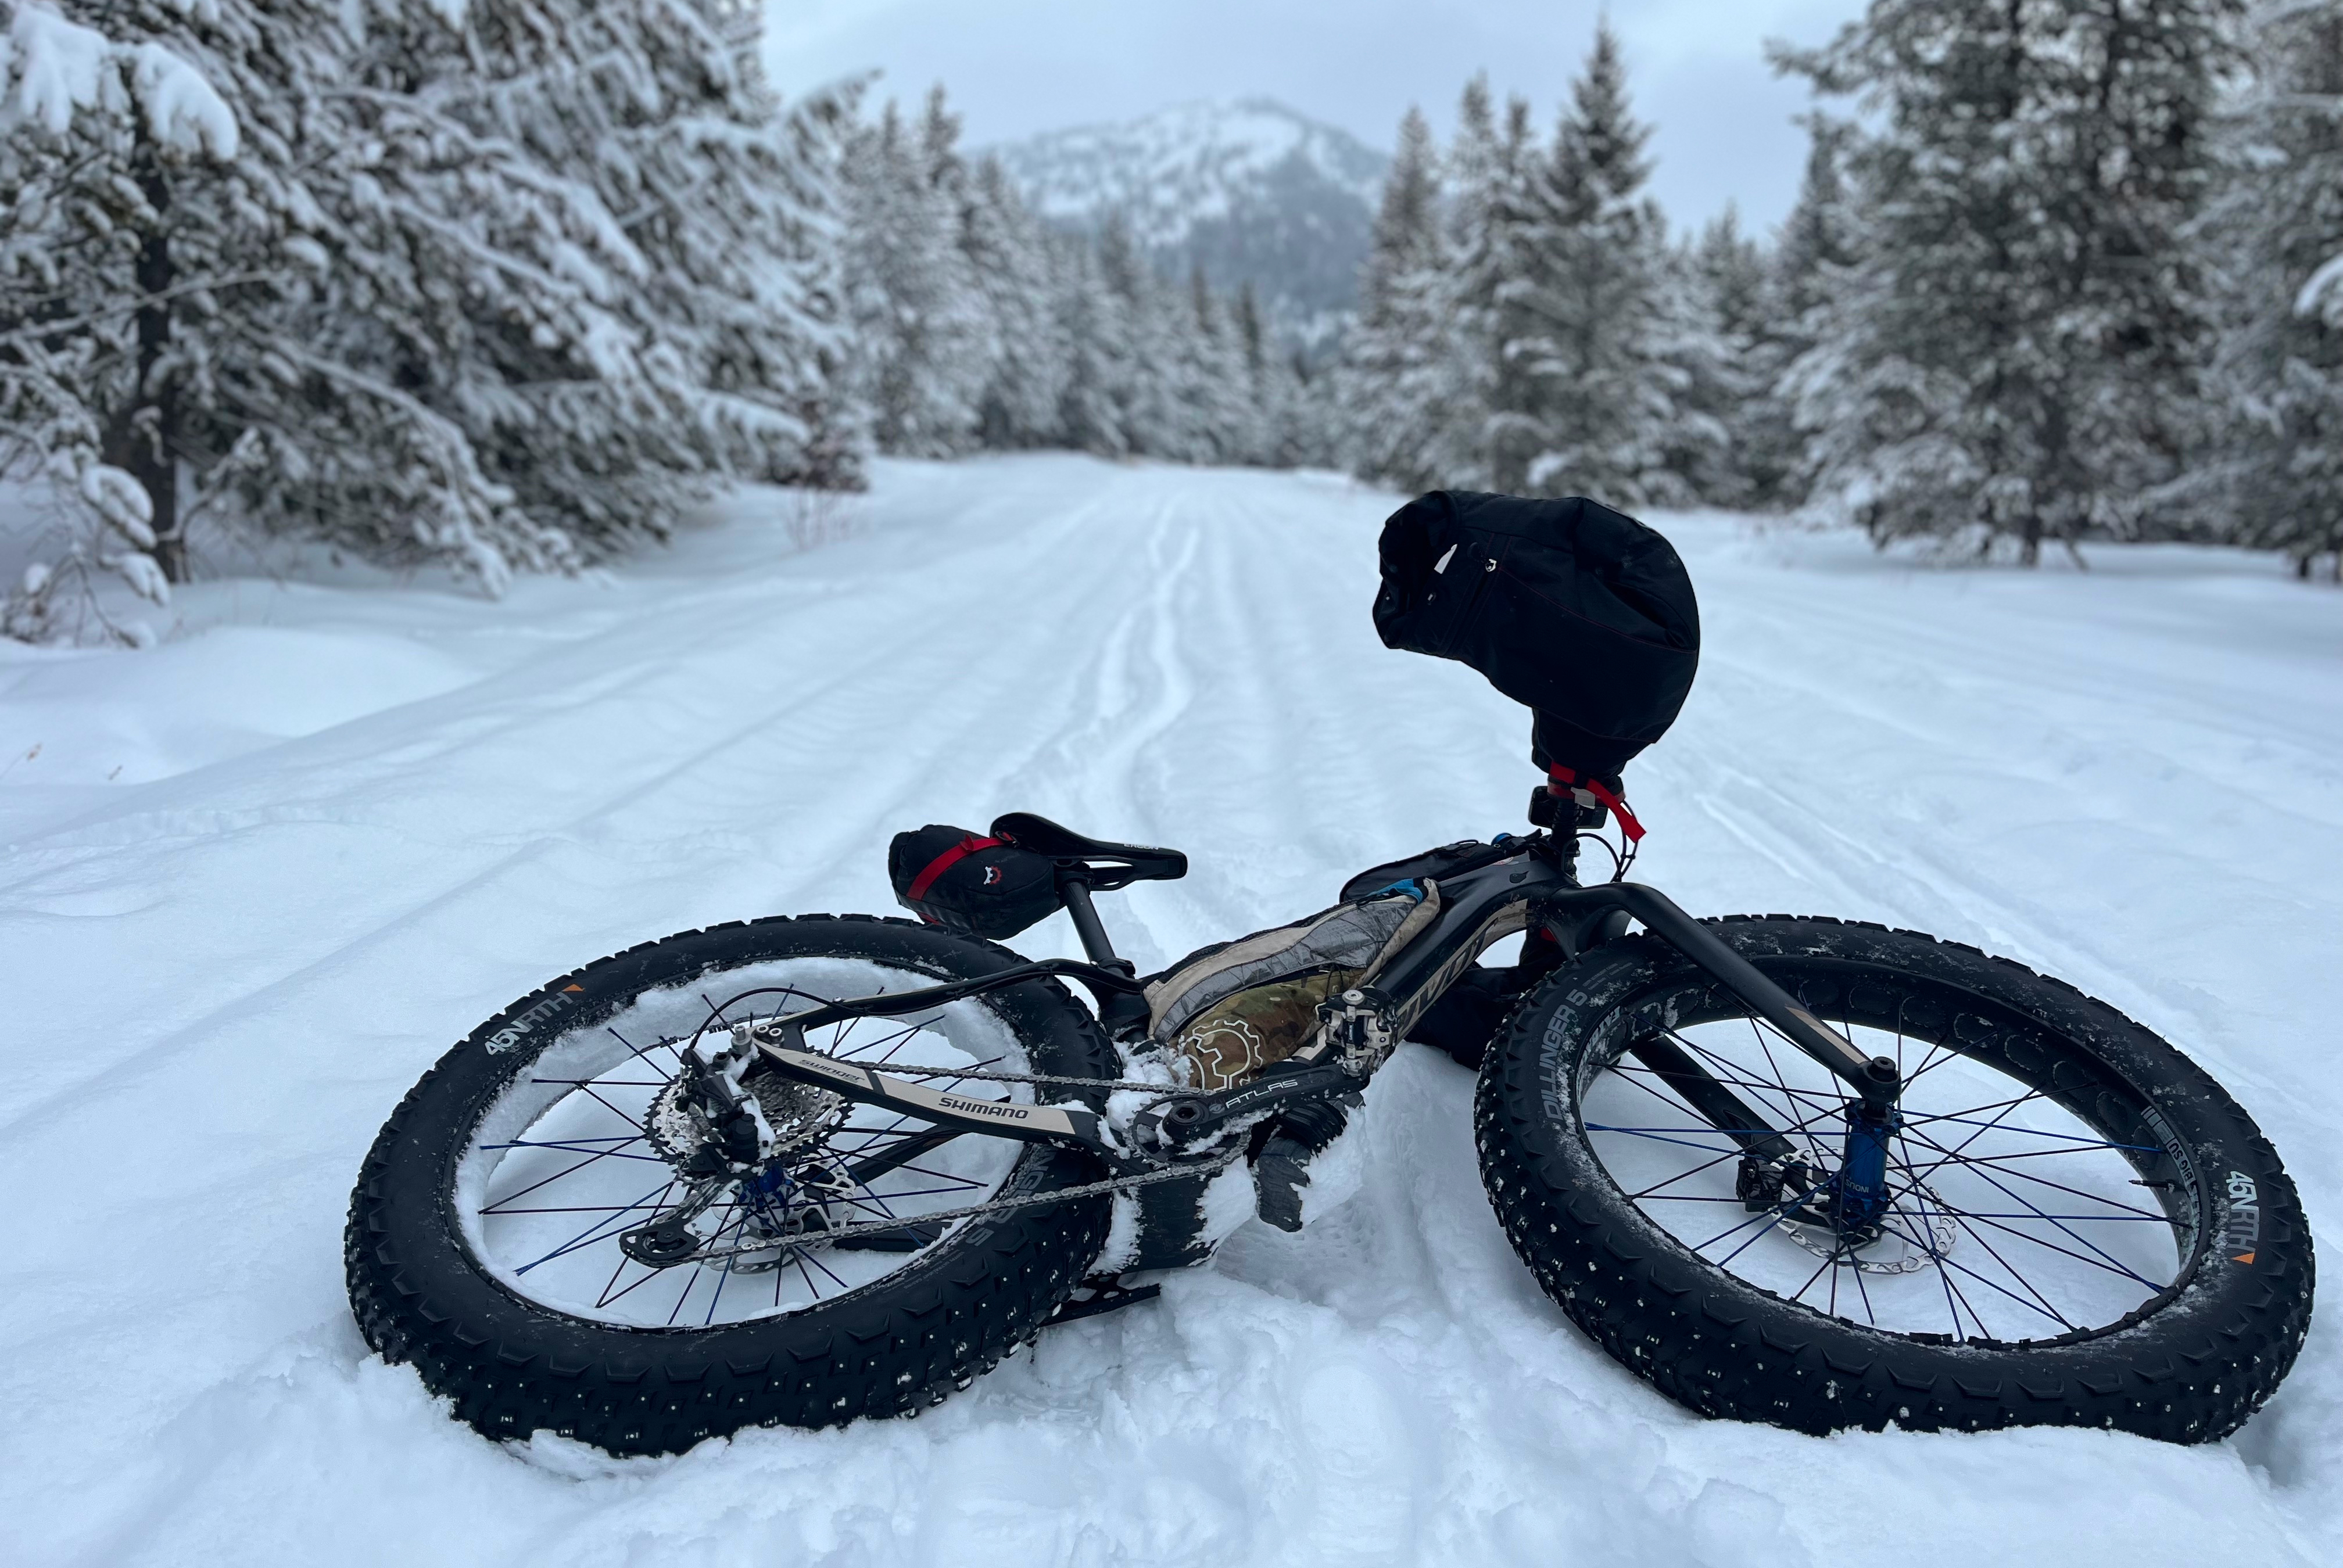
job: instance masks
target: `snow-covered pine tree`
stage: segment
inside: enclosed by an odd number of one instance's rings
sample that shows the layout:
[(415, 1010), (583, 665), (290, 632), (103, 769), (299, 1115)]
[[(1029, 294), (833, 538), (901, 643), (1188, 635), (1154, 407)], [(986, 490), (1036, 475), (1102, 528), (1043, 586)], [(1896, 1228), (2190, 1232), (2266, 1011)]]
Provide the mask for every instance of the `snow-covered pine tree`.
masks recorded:
[(1412, 106), (1402, 119), (1394, 157), (1385, 177), (1368, 256), (1361, 271), (1359, 309), (1335, 382), (1346, 463), (1361, 478), (1412, 492), (1435, 487), (1441, 480), (1425, 414), (1437, 404), (1452, 347), (1441, 226), (1442, 188), (1431, 126), (1419, 110)]
[(1020, 448), (1052, 445), (1062, 437), (1062, 408), (1073, 356), (1057, 297), (1061, 282), (1051, 243), (996, 159), (987, 156), (976, 166), (962, 226), (961, 245), (973, 277), (983, 297), (991, 331), (990, 373), (980, 400), (979, 440), (989, 448)]
[(1519, 494), (1530, 488), (1530, 468), (1544, 442), (1540, 399), (1543, 377), (1526, 342), (1534, 329), (1526, 298), (1550, 258), (1541, 256), (1546, 194), (1528, 102), (1518, 96), (1509, 98), (1494, 149), (1487, 200), (1482, 206), (1484, 242), (1477, 255), (1469, 255), (1456, 279), (1459, 299), (1469, 303), (1460, 320), (1475, 331), (1466, 348), (1487, 354), (1486, 387), (1477, 448), (1491, 489)]
[(1057, 243), (1057, 314), (1069, 355), (1058, 423), (1063, 440), (1071, 447), (1111, 457), (1122, 455), (1133, 449), (1128, 419), (1134, 372), (1131, 313), (1120, 291), (1110, 285), (1102, 261), (1102, 247), (1070, 236)]
[(1129, 451), (1186, 463), (1208, 459), (1211, 447), (1194, 407), (1182, 396), (1177, 367), (1190, 353), (1183, 342), (1191, 316), (1142, 254), (1124, 218), (1111, 214), (1097, 237), (1099, 270), (1113, 305), (1123, 332), (1123, 380), (1119, 391), (1121, 426)]
[(494, 586), (513, 568), (568, 565), (664, 534), (680, 511), (729, 476), (853, 480), (860, 454), (851, 418), (830, 392), (840, 346), (827, 273), (830, 131), (840, 106), (817, 100), (781, 116), (753, 68), (753, 15), (697, 0), (383, 1), (359, 12), (325, 166), (337, 183), (326, 202), (343, 229), (330, 267), (267, 324), (276, 353), (298, 370), (283, 407), (254, 420), (226, 467), (246, 514), (275, 530), (315, 533), (377, 556), (450, 558)]
[(2229, 137), (2233, 168), (2202, 236), (2225, 274), (2226, 317), (2214, 383), (2225, 416), (2217, 431), (2209, 491), (2234, 513), (2238, 542), (2285, 551), (2304, 577), (2323, 556), (2338, 580), (2343, 580), (2343, 0), (2268, 0), (2255, 16), (2257, 85)]
[(1755, 390), (1737, 438), (1755, 504), (1771, 507), (1797, 506), (1805, 500), (1815, 475), (1795, 421), (1796, 397), (1787, 373), (1821, 339), (1833, 309), (1845, 294), (1856, 251), (1841, 165), (1849, 127), (1817, 115), (1805, 118), (1810, 139), (1800, 191), (1768, 259), (1758, 320), (1754, 327), (1745, 368)]
[(46, 477), (69, 508), (62, 535), (8, 596), (4, 630), (24, 638), (134, 633), (106, 621), (87, 591), (93, 568), (110, 568), (157, 603), (186, 571), (182, 473), (192, 435), (224, 390), (215, 357), (222, 308), (242, 302), (272, 256), (264, 235), (300, 202), (287, 187), (281, 146), (246, 134), (254, 88), (267, 85), (253, 67), (263, 18), (233, 4), (195, 8), (138, 4), (70, 9), (23, 0), (0, 11), (0, 187), (9, 198), (0, 211), (0, 477)]
[(1526, 234), (1516, 269), (1499, 288), (1500, 357), (1495, 473), (1501, 489), (1587, 494), (1624, 508), (1688, 502), (1694, 493), (1686, 468), (1724, 445), (1720, 425), (1678, 405), (1693, 381), (1689, 364), (1712, 365), (1724, 357), (1695, 323), (1672, 320), (1664, 218), (1644, 189), (1651, 166), (1643, 153), (1650, 131), (1632, 116), (1617, 37), (1605, 22), (1573, 91), (1550, 156), (1525, 168)]
[[(1443, 183), (1447, 198), (1436, 298), (1447, 332), (1426, 381), (1429, 396), (1412, 411), (1423, 423), (1426, 470), (1444, 487), (1495, 488), (1490, 427), (1497, 402), (1501, 342), (1497, 319), (1499, 289), (1519, 268), (1518, 249), (1523, 238), (1519, 135), (1501, 138), (1485, 75), (1469, 80), (1460, 97), (1457, 125), (1445, 158)], [(1518, 133), (1522, 116), (1516, 113), (1508, 123)]]
[(943, 457), (967, 450), (974, 443), (990, 359), (990, 325), (961, 243), (960, 166), (954, 146), (956, 128), (937, 89), (918, 131), (907, 126), (891, 101), (875, 125), (860, 128), (850, 147), (851, 308), (860, 340), (859, 387), (871, 407), (875, 434), (882, 450), (910, 456)]
[(1724, 213), (1705, 225), (1694, 241), (1669, 256), (1665, 318), (1672, 337), (1667, 357), (1686, 378), (1676, 402), (1684, 436), (1670, 447), (1669, 467), (1684, 475), (1701, 501), (1713, 506), (1745, 507), (1756, 498), (1756, 472), (1753, 455), (1765, 442), (1767, 397), (1760, 352), (1770, 321), (1768, 256), (1765, 248), (1741, 230), (1737, 208), (1729, 202)]
[(1236, 464), (1252, 463), (1265, 440), (1242, 343), (1221, 299), (1209, 286), (1200, 264), (1192, 266), (1189, 281), (1187, 319), (1182, 324), (1180, 376), (1182, 397), (1191, 405), (1202, 434), (1200, 461)]
[(2201, 209), (2212, 172), (2208, 123), (2234, 0), (1876, 0), (1828, 46), (1776, 56), (1826, 94), (1855, 95), (1863, 118), (1847, 133), (1864, 253), (1818, 346), (1805, 356), (1794, 379), (1820, 462), (1819, 508), (1862, 522), (1880, 543), (1911, 535), (2017, 541), (2021, 561), (2035, 562), (2044, 538), (2073, 540), (2088, 528), (2136, 529), (2155, 487), (2174, 477), (2197, 385), (2205, 330), (2199, 277), (2176, 238)]
[(1252, 448), (1243, 460), (1263, 466), (1286, 468), (1325, 459), (1312, 444), (1321, 427), (1311, 423), (1300, 399), (1301, 389), (1287, 357), (1278, 352), (1263, 322), (1254, 288), (1249, 281), (1241, 285), (1231, 312), (1232, 326), (1252, 411)]
[(476, 0), (471, 4), (120, 0), (86, 8), (136, 47), (137, 70), (168, 53), (191, 63), (239, 127), (232, 156), (211, 164), (171, 157), (148, 117), (83, 121), (89, 143), (45, 172), (4, 219), (13, 255), (38, 232), (67, 263), (30, 307), (50, 347), (89, 324), (74, 395), (140, 481), (160, 562), (174, 568), (167, 523), (210, 507), (264, 531), (314, 535), (373, 556), (448, 558), (493, 586), (514, 568), (560, 566), (661, 529), (710, 480), (732, 473), (851, 478), (859, 449), (827, 387), (837, 337), (823, 294), (830, 103), (779, 117), (751, 71), (739, 9), (703, 10), (694, 0)]

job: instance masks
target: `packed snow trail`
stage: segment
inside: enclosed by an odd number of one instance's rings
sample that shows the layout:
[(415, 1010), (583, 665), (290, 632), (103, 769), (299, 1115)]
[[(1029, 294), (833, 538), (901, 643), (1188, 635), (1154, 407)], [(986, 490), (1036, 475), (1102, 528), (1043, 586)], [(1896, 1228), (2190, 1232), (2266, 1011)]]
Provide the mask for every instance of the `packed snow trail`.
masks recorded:
[[(919, 1422), (744, 1434), (672, 1461), (616, 1462), (565, 1442), (491, 1446), (363, 1349), (343, 1302), (339, 1227), (359, 1157), (406, 1087), (474, 1022), (565, 967), (674, 930), (765, 912), (891, 910), (883, 852), (894, 829), (1030, 809), (1091, 832), (1186, 849), (1192, 877), (1101, 899), (1111, 931), (1141, 966), (1325, 905), (1344, 878), (1375, 860), (1522, 825), (1528, 719), (1463, 667), (1383, 651), (1370, 626), (1375, 531), (1393, 498), (1324, 477), (1198, 471), (1044, 457), (881, 468), (853, 538), (792, 556), (770, 519), (793, 502), (751, 493), (728, 520), (596, 580), (525, 582), (500, 606), (422, 588), (223, 581), (185, 591), (173, 639), (145, 655), (0, 649), (0, 933), (11, 1020), (0, 1093), (0, 1188), (10, 1202), (0, 1313), (0, 1547), (11, 1563), (1835, 1563), (2329, 1562), (2343, 1523), (2343, 1339), (2324, 1312), (2292, 1382), (2237, 1440), (2193, 1451), (2088, 1432), (1806, 1437), (1690, 1417), (1618, 1369), (1570, 1327), (1511, 1254), (1479, 1190), (1463, 1070), (1412, 1048), (1371, 1091), (1373, 1174), (1356, 1201), (1298, 1237), (1247, 1226), (1211, 1268), (1171, 1277), (1161, 1302), (1063, 1329)], [(1976, 943), (2061, 975), (2165, 1032), (2227, 1083), (2280, 1147), (2332, 1260), (2343, 1201), (2335, 1023), (2343, 1005), (2343, 606), (2257, 558), (2181, 548), (2095, 552), (2092, 573), (1915, 570), (1843, 539), (1758, 534), (1731, 518), (1664, 517), (1701, 590), (1708, 651), (1676, 731), (1628, 774), (1652, 839), (1637, 872), (1698, 912), (1792, 910), (1885, 920)], [(1017, 945), (1073, 951), (1061, 919)]]

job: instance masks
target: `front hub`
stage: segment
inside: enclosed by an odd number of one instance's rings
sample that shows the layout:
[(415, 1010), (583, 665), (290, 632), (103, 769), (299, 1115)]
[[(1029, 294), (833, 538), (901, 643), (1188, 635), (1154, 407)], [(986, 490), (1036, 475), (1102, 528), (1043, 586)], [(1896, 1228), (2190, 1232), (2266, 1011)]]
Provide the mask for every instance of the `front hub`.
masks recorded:
[(1835, 1181), (1830, 1208), (1834, 1226), (1850, 1249), (1865, 1246), (1877, 1239), (1891, 1200), (1888, 1186), (1889, 1141), (1901, 1127), (1901, 1117), (1895, 1106), (1859, 1100), (1848, 1103), (1841, 1166)]

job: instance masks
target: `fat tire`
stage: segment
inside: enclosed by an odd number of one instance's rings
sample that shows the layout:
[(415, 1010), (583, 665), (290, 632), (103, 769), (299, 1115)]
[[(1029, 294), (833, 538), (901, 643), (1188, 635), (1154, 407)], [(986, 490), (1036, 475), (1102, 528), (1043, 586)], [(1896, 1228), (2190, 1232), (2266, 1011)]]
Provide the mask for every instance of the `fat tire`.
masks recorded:
[[(2062, 982), (1970, 948), (1880, 925), (1768, 915), (1710, 921), (1720, 938), (1811, 1007), (1826, 999), (1834, 976), (1884, 969), (1964, 994), (1984, 1025), (2057, 1038), (2107, 1086), (2144, 1098), (2177, 1131), (2199, 1171), (2195, 1249), (2169, 1289), (2111, 1327), (2036, 1341), (1935, 1343), (1838, 1319), (1749, 1283), (1703, 1260), (1626, 1200), (1580, 1129), (1576, 1089), (1609, 1020), (1655, 990), (1684, 984), (1692, 967), (1671, 948), (1643, 935), (1610, 945), (1557, 972), (1524, 1000), (1482, 1068), (1474, 1117), (1484, 1187), (1512, 1244), (1550, 1297), (1611, 1356), (1674, 1401), (1704, 1414), (1771, 1423), (1816, 1434), (1840, 1429), (1976, 1430), (2036, 1425), (2105, 1427), (2180, 1443), (2208, 1442), (2234, 1432), (2270, 1395), (2293, 1364), (2308, 1327), (2315, 1276), (2311, 1238), (2293, 1184), (2252, 1121), (2213, 1080), (2151, 1031)], [(2247, 1262), (2226, 1255), (2231, 1172), (2244, 1173), (2258, 1190), (2259, 1234)]]
[[(391, 1362), (411, 1363), (456, 1416), (492, 1438), (523, 1438), (544, 1429), (621, 1454), (665, 1454), (752, 1425), (827, 1427), (863, 1417), (915, 1414), (1026, 1344), (1081, 1280), (1104, 1243), (1111, 1205), (1101, 1196), (978, 1218), (902, 1268), (847, 1293), (787, 1314), (710, 1328), (643, 1329), (573, 1318), (516, 1295), (485, 1271), (462, 1240), (448, 1197), (451, 1175), (482, 1106), (558, 1037), (616, 1011), (638, 993), (765, 960), (819, 955), (868, 959), (952, 980), (990, 973), (1026, 961), (1002, 947), (890, 918), (812, 916), (729, 923), (646, 943), (562, 976), (507, 1008), (447, 1052), (407, 1094), (373, 1143), (354, 1192), (346, 1230), (345, 1265), (352, 1311), (367, 1342)], [(987, 1004), (1017, 1031), (1037, 1072), (1111, 1079), (1112, 1051), (1087, 1012), (1054, 980), (1033, 980), (988, 994)], [(1029, 1192), (1098, 1179), (1096, 1162), (1067, 1151), (1031, 1145), (1003, 1185)]]

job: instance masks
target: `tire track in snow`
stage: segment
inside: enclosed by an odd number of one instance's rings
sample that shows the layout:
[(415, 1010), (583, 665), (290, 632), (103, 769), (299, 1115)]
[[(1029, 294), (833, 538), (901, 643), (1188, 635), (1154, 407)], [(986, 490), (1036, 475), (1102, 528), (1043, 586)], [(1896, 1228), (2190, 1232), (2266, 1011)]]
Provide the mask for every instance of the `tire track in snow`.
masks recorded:
[[(885, 907), (884, 833), (1021, 807), (1193, 853), (1192, 879), (1118, 894), (1109, 924), (1172, 950), (1303, 914), (1368, 860), (1519, 823), (1527, 724), (1462, 667), (1384, 653), (1367, 621), (1375, 526), (1392, 501), (1324, 479), (1037, 459), (883, 468), (871, 536), (797, 561), (752, 560), (720, 533), (649, 559), (611, 590), (531, 585), (550, 638), (464, 689), (111, 803), (5, 869), (0, 930), (27, 960), (16, 1037), (68, 1058), (86, 1088), (0, 1131), (0, 1180), (19, 1201), (0, 1377), (17, 1419), (0, 1444), (0, 1494), (35, 1560), (115, 1561), (232, 1538), (243, 1561), (607, 1561), (683, 1553), (893, 1563), (928, 1552), (1238, 1565), (1390, 1554), (1413, 1561), (1820, 1561), (1844, 1543), (1845, 1487), (1884, 1499), (1865, 1538), (1882, 1556), (2298, 1561), (2332, 1522), (2333, 1334), (2241, 1446), (2187, 1452), (2074, 1433), (1808, 1440), (1684, 1417), (1574, 1336), (1515, 1263), (1479, 1194), (1464, 1074), (1410, 1051), (1371, 1090), (1376, 1161), (1360, 1199), (1297, 1238), (1248, 1230), (1212, 1270), (1175, 1278), (1160, 1305), (1066, 1329), (920, 1422), (748, 1435), (674, 1463), (609, 1465), (542, 1447), (518, 1462), (447, 1423), (405, 1373), (364, 1360), (343, 1317), (337, 1267), (343, 1187), (387, 1103), (456, 1031), (568, 963), (672, 927), (770, 909)], [(2207, 890), (2217, 851), (2182, 847), (2207, 740), (2135, 788), (2165, 741), (2123, 730), (2122, 648), (2045, 672), (2020, 611), (1960, 614), (1936, 578), (1892, 601), (1877, 584), (1770, 569), (1722, 543), (1688, 554), (1716, 618), (1715, 661), (1684, 724), (1630, 779), (1655, 829), (1648, 873), (1694, 909), (1805, 907), (1848, 914), (1956, 910), (2138, 986), (2259, 990), (2273, 1029), (2298, 1044), (2333, 984), (2279, 980), (2268, 953), (2285, 928), (2251, 907), (2219, 959), (2143, 926), (2113, 890), (2103, 932), (2061, 917), (2059, 876), (2119, 880), (2112, 856), (2169, 857), (2167, 900)], [(2266, 793), (2303, 824), (2293, 869), (2259, 869), (2320, 928), (2332, 852), (2302, 798), (2332, 739), (2293, 735)], [(2332, 1086), (2300, 1054), (2267, 1059), (2290, 1165), (2335, 1117)], [(2106, 834), (2042, 873), (2000, 863), (2030, 811)], [(82, 976), (135, 1007), (109, 1029), (79, 1021)], [(2194, 717), (2237, 672), (2223, 663), (2182, 694), (2191, 738), (2221, 732)], [(146, 1131), (139, 1159), (92, 1163), (87, 1137)], [(2319, 1216), (2343, 1183), (2314, 1157), (2300, 1173)], [(434, 608), (446, 637), (518, 612)], [(104, 919), (27, 914), (66, 890)], [(235, 835), (175, 830), (152, 802)], [(106, 1073), (167, 1040), (174, 1058)], [(1340, 1549), (1329, 1522), (1375, 1525)], [(217, 970), (174, 1001), (172, 980)]]

